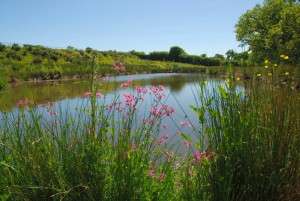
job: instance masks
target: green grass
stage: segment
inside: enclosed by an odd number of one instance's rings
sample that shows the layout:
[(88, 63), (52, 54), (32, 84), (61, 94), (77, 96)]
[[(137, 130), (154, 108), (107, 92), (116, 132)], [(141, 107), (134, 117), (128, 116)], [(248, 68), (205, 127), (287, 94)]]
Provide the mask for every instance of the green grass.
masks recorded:
[[(98, 87), (103, 82), (90, 79), (90, 94), (85, 93), (86, 99), (75, 111), (71, 108), (61, 111), (61, 107), (50, 104), (42, 105), (38, 110), (34, 103), (29, 100), (19, 101), (19, 109), (13, 114), (1, 113), (0, 142), (0, 199), (5, 200), (217, 200), (299, 200), (300, 176), (299, 164), (300, 160), (300, 104), (299, 93), (292, 88), (297, 75), (291, 71), (289, 75), (278, 69), (270, 76), (265, 75), (257, 77), (257, 73), (263, 73), (266, 69), (262, 67), (250, 75), (256, 79), (236, 81), (235, 70), (228, 75), (228, 80), (216, 87), (203, 79), (193, 90), (198, 101), (197, 106), (191, 106), (198, 115), (201, 127), (197, 126), (198, 140), (194, 140), (181, 133), (182, 139), (188, 146), (184, 152), (176, 152), (176, 144), (171, 143), (167, 137), (161, 136), (159, 132), (163, 129), (162, 120), (176, 115), (170, 106), (164, 106), (158, 95), (164, 93), (163, 88), (148, 88), (147, 94), (132, 92), (122, 104), (117, 104), (125, 92), (115, 93), (111, 103), (108, 98), (100, 97)], [(152, 103), (150, 111), (145, 111), (144, 122), (140, 120), (138, 109), (143, 100), (139, 97), (152, 94)], [(90, 70), (93, 76), (97, 70), (97, 66), (93, 60)], [(238, 82), (244, 82), (245, 89), (237, 90)]]

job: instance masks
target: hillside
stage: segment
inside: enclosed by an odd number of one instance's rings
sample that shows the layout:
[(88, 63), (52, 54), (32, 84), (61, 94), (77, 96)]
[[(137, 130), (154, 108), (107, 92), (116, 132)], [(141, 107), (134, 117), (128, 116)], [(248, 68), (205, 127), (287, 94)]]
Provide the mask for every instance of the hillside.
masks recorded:
[(96, 56), (99, 67), (98, 73), (103, 75), (115, 73), (112, 66), (113, 61), (123, 62), (127, 68), (126, 73), (130, 74), (141, 73), (174, 72), (173, 71), (187, 72), (204, 71), (205, 67), (202, 65), (198, 65), (166, 61), (161, 61), (149, 60), (152, 58), (142, 59), (134, 51), (130, 52), (103, 51), (99, 51), (88, 48), (84, 50), (80, 50), (69, 46), (67, 49), (57, 49), (49, 48), (38, 45), (24, 45), (12, 44), (11, 46), (0, 44), (0, 72), (11, 82), (22, 80), (44, 80), (77, 77), (81, 77), (90, 73), (90, 71), (88, 63), (93, 56)]

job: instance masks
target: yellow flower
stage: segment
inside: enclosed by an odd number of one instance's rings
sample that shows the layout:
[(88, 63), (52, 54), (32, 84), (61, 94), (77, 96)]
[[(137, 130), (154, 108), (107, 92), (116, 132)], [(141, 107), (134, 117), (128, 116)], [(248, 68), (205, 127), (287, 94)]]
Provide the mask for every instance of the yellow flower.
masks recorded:
[(269, 61), (267, 60), (265, 60), (266, 65)]
[(263, 67), (265, 67), (267, 70), (268, 66), (267, 65)]
[(209, 82), (206, 80), (205, 79), (204, 84), (207, 84)]
[(226, 79), (226, 82), (229, 83), (230, 83), (230, 79)]
[(239, 81), (240, 79), (240, 77), (237, 77), (236, 80)]
[(282, 58), (286, 56), (284, 55), (280, 55), (281, 58), (282, 56)]
[(284, 57), (285, 61), (286, 60), (290, 58), (287, 56)]
[(285, 75), (289, 75), (289, 72), (285, 72)]
[(257, 77), (260, 77), (262, 75), (259, 73), (258, 72)]
[(271, 76), (273, 74), (269, 72), (268, 71), (268, 75)]
[(274, 67), (277, 67), (277, 64), (274, 64)]

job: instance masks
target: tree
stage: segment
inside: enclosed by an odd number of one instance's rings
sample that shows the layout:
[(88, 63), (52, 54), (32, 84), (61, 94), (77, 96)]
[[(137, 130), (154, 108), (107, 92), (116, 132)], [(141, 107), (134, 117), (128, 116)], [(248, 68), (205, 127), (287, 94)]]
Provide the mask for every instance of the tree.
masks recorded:
[(226, 59), (229, 60), (235, 60), (237, 55), (237, 54), (234, 50), (230, 49), (232, 50), (228, 50), (225, 54), (226, 54)]
[(21, 50), (21, 48), (18, 44), (14, 43), (11, 47), (12, 50), (17, 51)]
[(75, 49), (75, 48), (69, 45), (68, 47), (67, 45), (67, 50), (70, 51), (74, 51)]
[(169, 59), (176, 62), (179, 62), (181, 57), (184, 55), (186, 55), (186, 53), (182, 48), (177, 46), (174, 46), (170, 48), (169, 53)]
[(0, 43), (0, 52), (1, 52), (5, 51), (6, 47), (4, 44)]
[(225, 57), (221, 54), (215, 54), (214, 58), (218, 58), (222, 60), (225, 60)]
[(262, 6), (258, 4), (251, 10), (248, 11), (239, 18), (238, 22), (235, 26), (236, 30), (236, 39), (244, 45), (248, 45), (249, 49), (257, 61), (262, 61), (265, 59), (271, 59), (275, 61), (279, 59), (279, 54), (288, 55), (291, 61), (299, 63), (300, 51), (300, 8), (299, 1), (285, 0), (265, 0)]
[(149, 57), (150, 60), (156, 60), (163, 61), (167, 60), (169, 56), (168, 52), (150, 52)]

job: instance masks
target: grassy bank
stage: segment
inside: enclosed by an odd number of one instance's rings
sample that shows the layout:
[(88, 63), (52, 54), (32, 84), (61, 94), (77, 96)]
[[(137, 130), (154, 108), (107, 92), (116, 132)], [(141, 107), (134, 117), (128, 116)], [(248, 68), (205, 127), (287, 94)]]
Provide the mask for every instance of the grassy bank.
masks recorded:
[[(208, 200), (299, 200), (300, 178), (299, 164), (300, 160), (300, 104), (299, 93), (292, 89), (295, 80), (299, 74), (286, 70), (284, 66), (262, 68), (251, 74), (252, 80), (243, 79), (245, 88), (238, 88), (235, 81), (240, 80), (233, 69), (227, 76), (226, 83), (221, 83), (216, 87), (202, 79), (193, 90), (198, 103), (192, 107), (199, 117), (199, 125), (191, 125), (184, 117), (180, 126), (174, 124), (169, 126), (186, 127), (197, 131), (197, 140), (193, 140), (179, 130), (176, 135), (181, 135), (185, 149), (178, 152), (175, 144), (171, 143), (167, 126), (162, 123), (163, 119), (176, 115), (176, 108), (164, 104), (164, 86), (152, 86), (145, 88), (137, 86), (134, 92), (123, 91), (113, 94), (106, 94), (97, 87), (105, 82), (96, 76), (97, 66), (94, 60), (91, 66), (90, 90), (83, 94), (85, 102), (74, 111), (69, 108), (63, 111), (53, 103), (42, 104), (37, 107), (33, 101), (28, 99), (19, 101), (17, 111), (12, 114), (1, 113), (0, 134), (0, 195), (2, 200)], [(152, 96), (150, 111), (145, 111), (141, 120), (139, 112), (144, 96)], [(119, 73), (124, 73), (123, 64), (115, 63), (114, 69)], [(112, 102), (108, 102), (107, 96), (116, 97)], [(132, 83), (128, 81), (123, 84), (124, 88)], [(273, 68), (272, 75), (267, 71)]]
[(0, 72), (11, 82), (33, 80), (39, 79), (40, 80), (59, 79), (67, 77), (82, 77), (91, 73), (89, 66), (89, 60), (95, 55), (98, 59), (98, 63), (101, 68), (101, 75), (110, 74), (112, 75), (116, 73), (111, 66), (114, 61), (122, 62), (126, 64), (127, 68), (126, 74), (146, 73), (169, 72), (194, 72), (205, 71), (204, 66), (167, 61), (142, 60), (134, 54), (129, 52), (103, 51), (97, 51), (87, 47), (86, 50), (68, 49), (53, 49), (41, 46), (25, 45), (21, 46), (14, 44), (11, 46), (7, 46), (0, 44)]

